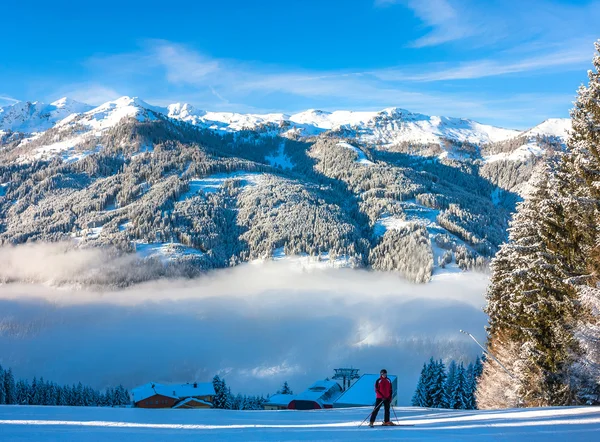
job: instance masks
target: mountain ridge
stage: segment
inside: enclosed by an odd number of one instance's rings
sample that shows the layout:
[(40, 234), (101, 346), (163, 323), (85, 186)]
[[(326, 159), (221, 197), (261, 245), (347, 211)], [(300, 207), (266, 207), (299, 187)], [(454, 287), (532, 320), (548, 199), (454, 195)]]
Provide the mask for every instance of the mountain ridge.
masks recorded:
[[(551, 118), (530, 129), (522, 131), (484, 124), (469, 119), (453, 117), (428, 115), (414, 112), (398, 107), (385, 108), (379, 111), (361, 111), (345, 110), (325, 111), (317, 109), (309, 109), (292, 114), (277, 112), (263, 114), (213, 111), (198, 109), (190, 103), (175, 103), (164, 106), (151, 105), (137, 97), (124, 96), (115, 100), (109, 101), (97, 106), (93, 106), (64, 97), (47, 105), (41, 102), (19, 102), (6, 106), (0, 107), (0, 130), (22, 131), (28, 133), (40, 132), (48, 129), (47, 125), (36, 127), (33, 123), (24, 127), (20, 127), (7, 118), (10, 114), (21, 115), (21, 119), (27, 119), (28, 108), (34, 107), (48, 113), (54, 110), (64, 110), (51, 121), (57, 123), (71, 114), (96, 113), (110, 107), (116, 108), (137, 107), (160, 113), (171, 118), (196, 124), (213, 125), (221, 122), (220, 129), (232, 130), (253, 129), (262, 124), (290, 124), (302, 129), (303, 125), (313, 130), (307, 134), (314, 135), (320, 131), (333, 130), (345, 127), (357, 127), (373, 125), (381, 121), (412, 123), (427, 122), (433, 133), (435, 128), (448, 129), (446, 135), (457, 140), (461, 139), (460, 129), (478, 128), (485, 133), (493, 133), (486, 138), (479, 135), (480, 141), (489, 142), (501, 141), (527, 132), (541, 126), (548, 121), (569, 121), (569, 119)], [(556, 131), (551, 134), (558, 136), (565, 135)], [(466, 141), (468, 137), (463, 135)]]

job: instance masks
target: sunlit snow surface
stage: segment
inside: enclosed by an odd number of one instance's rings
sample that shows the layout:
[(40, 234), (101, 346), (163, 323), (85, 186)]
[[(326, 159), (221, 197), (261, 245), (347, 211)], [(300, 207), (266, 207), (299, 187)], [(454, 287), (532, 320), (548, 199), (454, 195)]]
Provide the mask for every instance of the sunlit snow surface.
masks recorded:
[(285, 441), (289, 440), (330, 441), (393, 441), (485, 441), (489, 440), (539, 442), (551, 441), (588, 442), (596, 440), (600, 430), (600, 407), (587, 407), (478, 411), (437, 410), (408, 407), (395, 407), (397, 421), (406, 427), (358, 427), (371, 410), (367, 408), (301, 411), (157, 410), (126, 408), (0, 406), (0, 434), (3, 441), (27, 440), (60, 441), (145, 441), (149, 440), (208, 441)]

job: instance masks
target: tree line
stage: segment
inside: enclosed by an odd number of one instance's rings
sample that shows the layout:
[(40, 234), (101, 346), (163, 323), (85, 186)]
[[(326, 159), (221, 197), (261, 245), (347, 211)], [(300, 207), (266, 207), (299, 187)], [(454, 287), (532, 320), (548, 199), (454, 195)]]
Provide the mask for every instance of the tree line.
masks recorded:
[(411, 402), (413, 406), (432, 408), (443, 408), (469, 410), (478, 408), (475, 396), (478, 381), (483, 369), (482, 361), (479, 357), (465, 368), (463, 363), (452, 360), (449, 364), (447, 369), (442, 360), (436, 360), (432, 357), (427, 364), (423, 365), (419, 380)]
[(16, 381), (10, 368), (5, 370), (0, 365), (0, 404), (13, 405), (43, 405), (66, 406), (103, 406), (112, 407), (129, 405), (131, 401), (128, 391), (121, 384), (114, 388), (110, 387), (103, 392), (84, 385), (80, 382), (72, 385), (62, 385), (39, 378), (34, 377), (30, 383), (28, 379), (20, 379)]

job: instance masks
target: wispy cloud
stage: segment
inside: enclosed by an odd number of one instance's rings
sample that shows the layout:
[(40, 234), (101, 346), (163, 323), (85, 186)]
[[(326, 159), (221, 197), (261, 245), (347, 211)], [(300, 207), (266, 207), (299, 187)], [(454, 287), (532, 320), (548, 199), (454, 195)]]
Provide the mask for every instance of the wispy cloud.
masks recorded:
[(96, 105), (115, 99), (123, 95), (111, 87), (96, 83), (82, 82), (84, 83), (76, 83), (60, 88), (53, 93), (54, 98), (65, 96), (81, 102)]
[(394, 69), (385, 69), (372, 73), (381, 79), (388, 81), (408, 81), (427, 82), (474, 79), (526, 72), (534, 72), (552, 68), (553, 72), (570, 69), (579, 69), (592, 58), (593, 51), (589, 43), (584, 46), (560, 50), (541, 55), (514, 60), (477, 60), (450, 67), (442, 64), (433, 64), (426, 66), (420, 66), (418, 73)]
[[(472, 19), (470, 12), (467, 8), (461, 8), (459, 13), (458, 8), (453, 5), (450, 0), (375, 0), (375, 6), (380, 7), (385, 7), (393, 5), (401, 5), (409, 9), (422, 23), (424, 27), (428, 30), (426, 34), (410, 44), (417, 48), (436, 45), (462, 39), (473, 36), (480, 32), (480, 26), (475, 24), (475, 20)], [(458, 0), (454, 0), (455, 5)]]
[(204, 82), (207, 78), (224, 70), (219, 64), (217, 60), (203, 56), (196, 52), (179, 45), (175, 45), (160, 41), (153, 47), (157, 63), (165, 67), (167, 74), (167, 80), (173, 83), (196, 84), (200, 82)]
[(428, 27), (433, 28), (429, 33), (413, 42), (413, 47), (420, 47), (431, 46), (461, 39), (477, 34), (479, 30), (472, 22), (470, 23), (465, 20), (466, 13), (458, 14), (454, 7), (446, 0), (431, 0), (427, 1), (417, 0), (407, 0), (406, 3), (423, 22)]
[(0, 102), (6, 102), (10, 104), (13, 104), (18, 102), (22, 100), (19, 100), (6, 95), (0, 95)]
[[(434, 87), (423, 87), (424, 83), (446, 82), (522, 73), (532, 73), (544, 70), (551, 72), (573, 68), (584, 69), (591, 59), (592, 49), (590, 44), (575, 46), (553, 46), (544, 53), (539, 49), (502, 54), (496, 59), (489, 58), (460, 63), (424, 64), (407, 68), (393, 67), (373, 71), (349, 70), (302, 70), (251, 62), (213, 58), (184, 45), (162, 40), (152, 40), (144, 43), (138, 52), (90, 58), (85, 64), (100, 78), (110, 78), (123, 85), (118, 90), (136, 90), (136, 94), (153, 103), (164, 104), (177, 100), (190, 102), (201, 108), (213, 110), (230, 110), (243, 112), (294, 111), (309, 107), (320, 107), (328, 110), (349, 108), (370, 110), (393, 106), (398, 106), (423, 113), (466, 117), (495, 123), (524, 127), (538, 121), (523, 121), (521, 108), (526, 108), (531, 119), (534, 113), (546, 118), (552, 115), (531, 112), (531, 105), (514, 96), (514, 102), (509, 104), (505, 98), (511, 99), (511, 94), (504, 93), (502, 99), (495, 98), (493, 93), (471, 93), (458, 90), (444, 91)], [(570, 97), (565, 100), (565, 94), (539, 93), (539, 99), (551, 98), (557, 102), (563, 99), (564, 116), (570, 104)], [(161, 85), (159, 95), (156, 91), (157, 83)], [(107, 87), (109, 93), (115, 89)]]
[(600, 2), (594, 1), (576, 4), (565, 3), (553, 0), (529, 0), (525, 2), (518, 0), (491, 0), (483, 2), (478, 0), (375, 0), (375, 7), (403, 7), (411, 11), (420, 21), (425, 31), (424, 35), (414, 40), (409, 46), (420, 48), (454, 42), (467, 43), (472, 47), (488, 47), (509, 42), (513, 44), (530, 44), (537, 41), (542, 41), (546, 44), (563, 40), (577, 29), (580, 36), (586, 34), (593, 38), (591, 30), (596, 28), (600, 12)]

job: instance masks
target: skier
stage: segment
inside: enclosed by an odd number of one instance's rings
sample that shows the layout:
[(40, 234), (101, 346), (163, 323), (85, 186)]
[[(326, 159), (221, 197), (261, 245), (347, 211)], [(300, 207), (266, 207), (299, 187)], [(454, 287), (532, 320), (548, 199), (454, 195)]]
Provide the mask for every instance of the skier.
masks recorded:
[(381, 404), (383, 404), (385, 408), (384, 421), (383, 425), (396, 425), (390, 421), (390, 406), (392, 398), (393, 390), (391, 381), (387, 377), (387, 370), (383, 368), (380, 372), (380, 376), (375, 383), (376, 399), (375, 407), (371, 415), (369, 426), (373, 427), (375, 421)]

